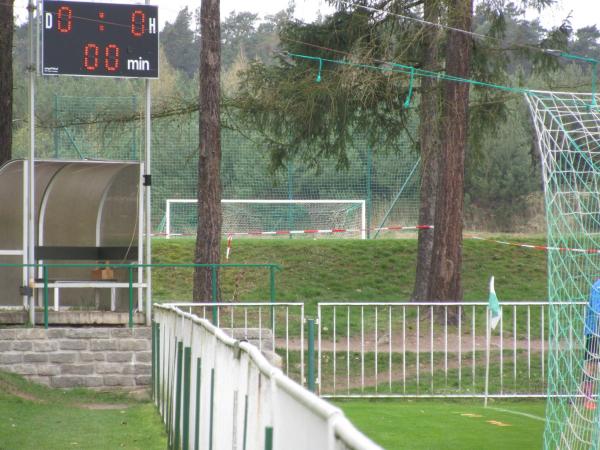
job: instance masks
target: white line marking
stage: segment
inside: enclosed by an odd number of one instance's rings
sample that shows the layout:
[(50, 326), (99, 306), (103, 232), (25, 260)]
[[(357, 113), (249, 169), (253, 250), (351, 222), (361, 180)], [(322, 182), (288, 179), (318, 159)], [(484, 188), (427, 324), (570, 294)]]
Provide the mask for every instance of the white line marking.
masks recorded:
[(546, 418), (527, 413), (499, 408), (493, 407), (488, 407), (487, 409), (505, 413), (522, 416), (525, 417), (535, 420), (546, 422)]

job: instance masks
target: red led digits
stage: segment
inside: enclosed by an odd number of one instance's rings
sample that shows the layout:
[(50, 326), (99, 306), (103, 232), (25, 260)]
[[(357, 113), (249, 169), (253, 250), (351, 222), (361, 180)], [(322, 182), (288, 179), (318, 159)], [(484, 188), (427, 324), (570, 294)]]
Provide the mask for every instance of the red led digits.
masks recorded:
[(131, 16), (131, 32), (133, 36), (139, 37), (143, 36), (145, 30), (145, 26), (146, 18), (144, 13), (140, 10), (134, 10)]
[(119, 47), (115, 44), (108, 44), (105, 50), (105, 59), (104, 63), (105, 69), (109, 72), (114, 72), (118, 70), (119, 66), (119, 59), (120, 51)]
[(96, 70), (99, 65), (98, 55), (99, 57), (99, 49), (97, 45), (93, 43), (87, 43), (84, 48), (84, 67), (86, 70), (91, 72)]
[[(105, 24), (102, 22), (100, 22), (98, 27), (99, 29), (99, 31), (105, 31)], [(98, 14), (99, 19), (100, 19), (103, 21), (105, 18), (105, 13), (101, 11)]]
[(58, 9), (57, 18), (57, 28), (59, 32), (63, 33), (67, 33), (71, 31), (72, 27), (72, 9), (66, 6), (62, 6)]

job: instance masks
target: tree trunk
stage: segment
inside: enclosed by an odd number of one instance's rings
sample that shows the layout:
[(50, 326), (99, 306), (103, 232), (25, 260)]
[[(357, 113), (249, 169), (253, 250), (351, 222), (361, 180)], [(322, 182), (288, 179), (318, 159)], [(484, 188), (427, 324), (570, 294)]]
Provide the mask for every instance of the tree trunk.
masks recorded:
[[(419, 225), (430, 225), (434, 223), (438, 176), (439, 172), (439, 81), (433, 78), (421, 78), (420, 126), (421, 179), (420, 194)], [(412, 301), (427, 301), (431, 267), (434, 234), (434, 230), (420, 230), (418, 236), (418, 247), (416, 275)], [(422, 68), (426, 70), (435, 71), (439, 69), (439, 34), (438, 27), (426, 27), (423, 38)], [(424, 0), (424, 19), (429, 22), (437, 23), (439, 18), (439, 0)]]
[(12, 151), (12, 124), (13, 116), (12, 112), (13, 98), (13, 73), (12, 58), (13, 36), (13, 4), (12, 0), (7, 0), (0, 3), (0, 166), (11, 159)]
[[(468, 110), (469, 84), (463, 82), (443, 81), (443, 87), (440, 174), (434, 226), (435, 230), (429, 296), (431, 300), (448, 301), (462, 301), (461, 270), (464, 193), (464, 170), (465, 152), (468, 135)], [(446, 52), (446, 74), (463, 78), (469, 78), (472, 42), (469, 36), (462, 33), (449, 31)], [(449, 0), (449, 26), (470, 31), (471, 27), (473, 5), (472, 0)], [(449, 311), (449, 321), (453, 324), (457, 319), (456, 310), (452, 315)]]
[[(195, 262), (206, 264), (220, 264), (220, 248), (222, 223), (220, 167), (221, 163), (220, 108), (220, 0), (201, 0), (200, 94), (199, 98), (200, 120), (199, 124), (200, 144), (198, 167), (198, 223)], [(196, 268), (194, 280), (194, 301), (218, 301), (219, 284), (218, 279), (218, 270), (214, 271), (208, 268)]]

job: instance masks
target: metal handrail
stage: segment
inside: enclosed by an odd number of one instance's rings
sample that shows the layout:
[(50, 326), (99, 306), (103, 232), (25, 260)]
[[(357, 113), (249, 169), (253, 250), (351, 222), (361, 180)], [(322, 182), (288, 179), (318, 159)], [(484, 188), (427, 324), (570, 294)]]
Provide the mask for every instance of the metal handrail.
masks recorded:
[[(216, 302), (218, 298), (216, 275), (218, 269), (237, 268), (264, 268), (269, 270), (270, 296), (271, 303), (274, 303), (276, 298), (275, 277), (276, 272), (282, 270), (282, 267), (276, 264), (266, 263), (240, 264), (241, 263), (211, 264), (189, 263), (141, 263), (38, 263), (34, 264), (2, 263), (0, 267), (17, 267), (22, 268), (26, 267), (41, 268), (43, 272), (43, 278), (44, 327), (48, 329), (48, 310), (49, 284), (48, 269), (57, 267), (70, 268), (126, 268), (128, 273), (129, 311), (128, 323), (129, 327), (133, 327), (133, 312), (134, 284), (133, 270), (140, 268), (211, 268), (212, 290), (212, 298)], [(213, 318), (216, 322), (217, 307), (216, 304), (213, 308)]]

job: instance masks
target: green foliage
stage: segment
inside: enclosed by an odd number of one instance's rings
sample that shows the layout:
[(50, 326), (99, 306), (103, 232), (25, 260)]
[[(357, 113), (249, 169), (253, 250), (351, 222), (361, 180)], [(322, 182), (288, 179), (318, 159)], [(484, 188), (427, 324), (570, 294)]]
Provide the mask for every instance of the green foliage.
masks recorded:
[(280, 12), (274, 16), (266, 17), (264, 21), (260, 21), (257, 14), (246, 12), (231, 12), (224, 20), (221, 27), (222, 49), (222, 63), (224, 70), (229, 70), (240, 57), (250, 61), (259, 60), (265, 62), (271, 61), (278, 42), (276, 31), (280, 23), (287, 20), (290, 10)]
[(500, 123), (494, 134), (488, 134), (483, 138), (478, 149), (470, 148), (467, 158), (465, 196), (467, 212), (473, 213), (474, 208), (480, 211), (485, 211), (489, 214), (487, 230), (506, 231), (515, 230), (515, 220), (528, 216), (528, 201), (531, 194), (540, 191), (541, 181), (536, 172), (538, 166), (535, 162), (538, 158), (532, 158), (529, 151), (532, 147), (530, 125), (524, 105), (519, 101), (511, 101), (506, 108), (507, 119)]
[(173, 24), (167, 22), (164, 27), (161, 33), (161, 39), (165, 50), (165, 54), (170, 64), (175, 68), (182, 71), (191, 78), (198, 71), (199, 65), (199, 42), (190, 27), (192, 22), (192, 15), (186, 5), (178, 14)]
[[(259, 22), (253, 13), (233, 13), (223, 20), (223, 71), (236, 80), (225, 94), (223, 122), (227, 128), (242, 128), (247, 139), (234, 132), (224, 131), (223, 186), (237, 186), (236, 195), (256, 196), (275, 191), (287, 198), (286, 181), (289, 170), (293, 172), (295, 198), (308, 194), (323, 197), (339, 190), (344, 179), (344, 196), (367, 195), (356, 187), (365, 186), (364, 171), (358, 169), (366, 164), (364, 147), (373, 147), (382, 160), (393, 162), (396, 156), (416, 158), (416, 113), (420, 100), (418, 78), (410, 110), (402, 109), (408, 86), (408, 76), (324, 64), (320, 83), (316, 83), (319, 61), (300, 62), (275, 52), (279, 50), (367, 62), (382, 66), (381, 61), (395, 61), (418, 65), (422, 27), (416, 23), (342, 6), (334, 15), (309, 25), (290, 22), (290, 9)], [(508, 2), (504, 0), (479, 2), (474, 19), (474, 31), (491, 35), (487, 40), (474, 40), (473, 78), (541, 89), (590, 91), (592, 65), (521, 47), (543, 45), (577, 54), (600, 58), (599, 31), (594, 25), (577, 30), (546, 30), (537, 19), (524, 21), (522, 14), (524, 6), (541, 8), (551, 1)], [(528, 193), (539, 192), (539, 168), (526, 160), (528, 152), (537, 160), (531, 137), (529, 118), (522, 110), (522, 98), (487, 89), (473, 89), (471, 97), (470, 143), (466, 166), (466, 198), (473, 214), (499, 225), (492, 230), (512, 230), (516, 222), (526, 220), (532, 213), (523, 209)], [(197, 58), (198, 29), (190, 30), (198, 13), (183, 9), (173, 24), (168, 24), (160, 35), (166, 57), (161, 59), (168, 70), (162, 71), (160, 83), (153, 83), (154, 107), (154, 222), (157, 227), (163, 215), (164, 198), (195, 196), (198, 136), (197, 125), (198, 72), (185, 65), (186, 58)], [(42, 157), (54, 157), (57, 134), (68, 151), (61, 156), (79, 157), (70, 145), (55, 116), (55, 97), (142, 97), (144, 84), (138, 80), (84, 79), (77, 77), (38, 77), (36, 113), (37, 122), (36, 151)], [(140, 100), (136, 114), (116, 101), (116, 108), (104, 107), (101, 99), (88, 106), (101, 122), (92, 132), (76, 137), (87, 156), (119, 157), (121, 151), (113, 147), (103, 155), (91, 149), (130, 137), (141, 147)], [(27, 76), (28, 25), (16, 27), (14, 53), (14, 157), (26, 156), (29, 147)], [(387, 162), (372, 192), (396, 193), (399, 188), (392, 173), (403, 169)], [(403, 8), (407, 2), (396, 0), (386, 5), (390, 10), (419, 17), (420, 10)], [(92, 117), (87, 112), (73, 110), (72, 117), (60, 117), (68, 122), (80, 120), (77, 116)], [(332, 53), (314, 45), (341, 50), (349, 55)], [(122, 132), (113, 124), (126, 119)], [(259, 180), (263, 182), (242, 184), (240, 180)], [(267, 143), (259, 140), (259, 133), (267, 135)], [(240, 79), (235, 72), (246, 67)], [(181, 68), (170, 69), (169, 60)], [(379, 8), (379, 2), (366, 2)], [(234, 92), (240, 84), (243, 93)], [(120, 157), (131, 157), (131, 151)]]
[[(299, 158), (317, 167), (322, 159), (333, 159), (341, 168), (348, 164), (347, 150), (358, 135), (365, 136), (369, 143), (395, 144), (406, 129), (410, 127), (410, 111), (403, 108), (410, 81), (407, 76), (399, 73), (361, 70), (346, 66), (338, 66), (317, 60), (311, 61), (289, 60), (284, 53), (276, 57), (276, 64), (253, 63), (241, 76), (240, 90), (231, 103), (237, 108), (236, 117), (247, 129), (259, 132), (265, 138), (271, 154), (273, 168), (281, 167), (290, 157)], [(315, 24), (285, 23), (280, 30), (281, 48), (284, 52), (308, 54), (317, 57), (332, 57), (331, 48), (357, 62), (367, 60), (377, 64), (388, 55), (385, 38), (373, 24), (369, 15), (341, 10)]]

